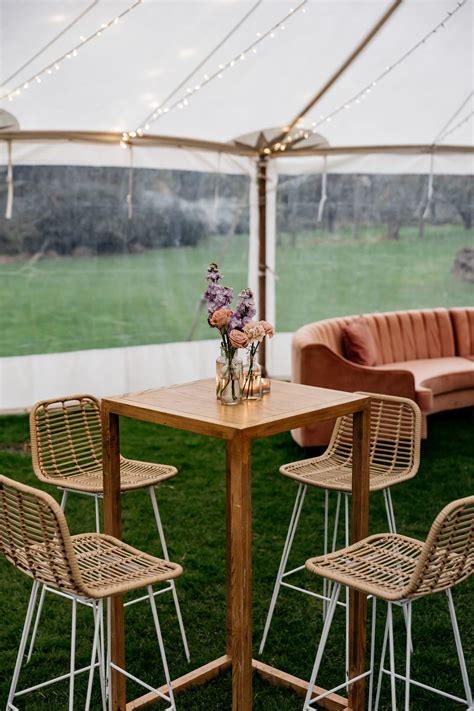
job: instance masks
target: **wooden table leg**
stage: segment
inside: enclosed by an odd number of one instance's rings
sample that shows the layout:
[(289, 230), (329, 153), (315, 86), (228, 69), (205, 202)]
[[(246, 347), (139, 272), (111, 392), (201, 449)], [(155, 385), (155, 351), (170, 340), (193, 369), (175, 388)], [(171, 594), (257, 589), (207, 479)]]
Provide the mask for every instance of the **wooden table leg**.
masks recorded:
[[(369, 496), (369, 453), (370, 431), (370, 409), (368, 408), (361, 412), (353, 413), (353, 463), (352, 486), (352, 543), (368, 536)], [(364, 672), (365, 668), (366, 640), (367, 595), (351, 590), (350, 594), (349, 651), (349, 679)], [(349, 686), (349, 705), (353, 711), (363, 711), (365, 704), (365, 679)]]
[[(121, 511), (119, 422), (118, 415), (108, 412), (103, 406), (102, 413), (103, 454), (104, 480), (104, 532), (121, 540), (122, 536)], [(124, 616), (123, 595), (118, 595), (111, 598), (111, 661), (125, 669)], [(113, 670), (111, 675), (112, 695), (112, 711), (126, 711), (126, 688), (124, 675)]]
[(232, 711), (249, 711), (252, 707), (252, 546), (251, 515), (251, 441), (240, 433), (227, 443), (227, 653), (232, 659)]

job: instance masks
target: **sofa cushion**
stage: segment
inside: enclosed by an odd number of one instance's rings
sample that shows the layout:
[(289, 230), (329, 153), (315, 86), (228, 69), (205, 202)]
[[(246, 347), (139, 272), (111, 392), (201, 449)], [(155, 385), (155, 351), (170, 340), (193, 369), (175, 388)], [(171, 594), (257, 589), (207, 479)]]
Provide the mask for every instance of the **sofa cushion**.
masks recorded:
[(375, 341), (365, 319), (361, 317), (353, 320), (343, 328), (342, 335), (344, 347), (344, 354), (350, 360), (360, 365), (373, 366), (377, 361), (377, 349)]
[(424, 412), (430, 411), (433, 407), (433, 400), (435, 396), (446, 393), (474, 388), (474, 361), (468, 358), (456, 357), (447, 357), (445, 358), (435, 358), (411, 360), (377, 366), (381, 370), (389, 370), (393, 369), (406, 370), (413, 374), (417, 393), (417, 403)]

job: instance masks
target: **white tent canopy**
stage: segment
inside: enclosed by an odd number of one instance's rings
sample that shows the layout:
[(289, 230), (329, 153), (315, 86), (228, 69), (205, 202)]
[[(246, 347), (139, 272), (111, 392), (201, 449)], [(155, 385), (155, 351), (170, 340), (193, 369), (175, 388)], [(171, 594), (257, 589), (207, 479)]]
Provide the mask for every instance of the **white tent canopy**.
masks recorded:
[[(22, 130), (130, 132), (141, 125), (145, 119), (255, 6), (256, 2), (217, 0), (211, 2), (146, 0), (78, 51), (77, 56), (61, 62), (59, 71), (41, 75), (41, 84), (34, 81), (11, 101), (2, 102), (18, 119)], [(406, 0), (304, 120), (308, 125), (331, 113), (391, 66), (444, 19), (449, 21), (375, 86), (368, 96), (318, 128), (332, 146), (430, 144), (473, 89), (473, 4), (469, 1), (459, 8), (456, 0)], [(224, 142), (259, 129), (286, 124), (340, 66), (387, 9), (387, 1), (325, 2), (312, 0), (285, 22), (285, 27), (264, 40), (241, 61), (195, 93), (184, 108), (171, 110), (150, 124), (149, 133)], [(9, 77), (91, 4), (89, 0), (3, 0), (1, 30), (2, 78)], [(188, 83), (191, 89), (235, 57), (287, 15), (299, 3), (282, 0), (264, 0)], [(3, 94), (22, 84), (95, 32), (131, 5), (130, 0), (103, 0), (97, 3), (72, 27), (1, 89)], [(449, 137), (449, 144), (471, 145), (473, 135), (473, 121), (468, 121)], [(473, 110), (472, 96), (459, 119)], [(187, 93), (186, 84), (168, 105)], [(452, 18), (447, 14), (458, 9)]]
[[(293, 151), (277, 152), (269, 165), (267, 191), (267, 318), (274, 319), (274, 302), (276, 183), (279, 174), (328, 172), (339, 173), (473, 173), (473, 4), (472, 0), (404, 0), (334, 83), (329, 82), (356, 48), (394, 4), (384, 0), (293, 0), (142, 0), (4, 0), (0, 5), (0, 106), (17, 118), (21, 131), (0, 131), (0, 164), (21, 165), (84, 165), (129, 167), (132, 152), (134, 167), (167, 168), (243, 174), (251, 176), (249, 282), (256, 289), (258, 274), (257, 152), (235, 146), (230, 154), (225, 146), (244, 136), (271, 127), (287, 127), (327, 82), (332, 84), (289, 135), (298, 139), (298, 130), (317, 131), (330, 146), (305, 156)], [(69, 354), (50, 356), (0, 358), (0, 376), (3, 380), (1, 407), (24, 407), (51, 390), (58, 369), (67, 374), (62, 389), (93, 389), (100, 394), (146, 386), (144, 362), (162, 357), (170, 361), (167, 378), (176, 378), (172, 365), (182, 358), (167, 352), (121, 349), (115, 356), (115, 369), (101, 389), (95, 380), (84, 378), (84, 372), (97, 374), (101, 356)], [(289, 333), (274, 348), (270, 369), (279, 374), (289, 371)], [(210, 375), (209, 344), (203, 345), (201, 366), (191, 376)], [(139, 382), (129, 376), (134, 370), (141, 373)]]

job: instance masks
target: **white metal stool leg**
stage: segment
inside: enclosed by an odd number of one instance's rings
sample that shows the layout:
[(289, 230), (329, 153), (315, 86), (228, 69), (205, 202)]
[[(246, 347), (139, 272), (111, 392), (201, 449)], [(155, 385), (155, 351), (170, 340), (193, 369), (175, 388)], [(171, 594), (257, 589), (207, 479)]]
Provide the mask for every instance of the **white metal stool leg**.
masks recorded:
[[(331, 552), (334, 552), (336, 549), (338, 528), (339, 526), (339, 520), (341, 497), (341, 493), (339, 492), (337, 493), (336, 506), (335, 517), (334, 522), (332, 543)], [(328, 580), (326, 590), (326, 596), (331, 598), (332, 591), (332, 581)], [(324, 614), (324, 608), (323, 611)]]
[(391, 696), (392, 706), (392, 711), (397, 711), (396, 698), (396, 688), (395, 665), (394, 643), (393, 622), (392, 603), (388, 601), (388, 612), (387, 610), (389, 629), (388, 628), (389, 636), (390, 667)]
[(95, 514), (96, 532), (100, 534), (100, 512), (99, 501), (99, 497), (98, 495), (94, 495), (95, 507)]
[(467, 671), (463, 649), (456, 616), (454, 605), (453, 603), (451, 590), (447, 588), (446, 593), (448, 599), (448, 603), (451, 621), (461, 672), (466, 698), (469, 705), (469, 709), (473, 708), (473, 699)]
[(298, 488), (292, 513), (283, 550), (273, 592), (269, 609), (266, 620), (261, 643), (259, 649), (259, 654), (262, 654), (265, 645), (281, 585), (283, 575), (285, 571), (289, 555), (300, 516), (307, 489), (307, 485), (299, 483)]
[(89, 673), (87, 692), (85, 707), (85, 711), (89, 711), (90, 707), (94, 673), (95, 669), (96, 655), (98, 658), (103, 711), (106, 711), (106, 705), (105, 690), (103, 670), (103, 659), (101, 655), (100, 635), (101, 631), (100, 618), (102, 613), (101, 606), (101, 601), (97, 602), (93, 602), (92, 605), (94, 621), (94, 631), (92, 652), (91, 659), (91, 667)]
[[(27, 657), (26, 661), (29, 662), (31, 658), (32, 654), (43, 607), (46, 593), (46, 586), (41, 584), (41, 592), (32, 633)], [(60, 505), (62, 510), (64, 511), (66, 506), (68, 495), (68, 491), (63, 489), (63, 492)]]
[(405, 711), (409, 711), (410, 707), (410, 667), (412, 647), (411, 644), (411, 632), (412, 610), (412, 603), (409, 602), (402, 606), (406, 609), (405, 621), (406, 625), (406, 657), (405, 680)]
[(74, 711), (74, 692), (75, 670), (75, 659), (76, 637), (77, 602), (76, 598), (73, 596), (72, 603), (71, 635), (70, 665), (70, 675), (69, 698), (69, 711)]
[(171, 709), (175, 710), (176, 709), (169, 671), (161, 632), (155, 600), (153, 593), (152, 586), (148, 586), (148, 592), (157, 636), (162, 660), (163, 667), (171, 705)]
[[(345, 587), (345, 616), (346, 628), (345, 651), (345, 677), (347, 681), (349, 678), (349, 639), (350, 621), (349, 598), (349, 588)], [(349, 547), (349, 498), (348, 494), (344, 494), (345, 531), (345, 547)]]
[[(324, 552), (325, 556), (328, 552), (328, 526), (329, 504), (329, 491), (325, 489), (324, 519), (324, 538), (323, 542)], [(323, 620), (325, 620), (327, 609), (328, 602), (326, 598), (327, 596), (327, 586), (328, 582), (325, 577), (323, 580)]]
[[(149, 492), (151, 500), (158, 532), (163, 553), (164, 560), (170, 561), (165, 538), (154, 487), (149, 487)], [(179, 625), (181, 635), (184, 649), (187, 661), (190, 662), (190, 656), (188, 644), (177, 593), (175, 583), (175, 582), (172, 578), (169, 583), (171, 589)]]
[(372, 709), (372, 701), (373, 695), (374, 675), (375, 651), (376, 625), (376, 620), (377, 598), (374, 596), (372, 596), (372, 610), (371, 633), (370, 663), (370, 670), (368, 700), (368, 707), (369, 711), (373, 710)]
[(390, 489), (388, 487), (387, 489), (383, 489), (383, 493), (386, 510), (388, 526), (391, 533), (397, 533), (396, 528), (395, 518), (393, 506)]
[(328, 635), (332, 622), (340, 591), (340, 584), (336, 583), (333, 587), (333, 591), (331, 597), (326, 618), (324, 624), (313, 667), (303, 708), (303, 711), (311, 710), (310, 703), (315, 683), (326, 644)]
[(380, 698), (381, 686), (383, 677), (384, 667), (388, 637), (388, 631), (389, 625), (388, 614), (387, 614), (384, 632), (379, 673), (378, 678), (374, 711), (378, 711), (379, 702)]
[(32, 620), (39, 584), (38, 582), (34, 581), (30, 595), (28, 606), (23, 629), (14, 670), (6, 707), (8, 709), (12, 707), (22, 663), (28, 637)]

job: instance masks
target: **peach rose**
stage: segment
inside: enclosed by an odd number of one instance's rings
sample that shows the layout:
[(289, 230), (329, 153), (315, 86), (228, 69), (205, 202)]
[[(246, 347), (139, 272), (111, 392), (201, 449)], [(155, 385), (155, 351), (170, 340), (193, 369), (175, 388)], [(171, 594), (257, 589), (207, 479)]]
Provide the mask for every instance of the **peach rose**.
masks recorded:
[(209, 319), (209, 324), (213, 327), (219, 328), (219, 330), (228, 325), (228, 324), (233, 313), (232, 310), (224, 307), (221, 307), (212, 314)]
[(274, 327), (268, 322), (263, 320), (261, 321), (260, 322), (261, 326), (263, 327), (265, 331), (265, 335), (271, 338), (275, 335), (275, 331)]
[(262, 342), (266, 334), (261, 322), (248, 322), (244, 327), (244, 332), (248, 338), (249, 342), (255, 341)]
[(246, 334), (234, 328), (228, 335), (230, 343), (231, 343), (232, 347), (237, 348), (245, 348), (248, 344), (248, 338)]

